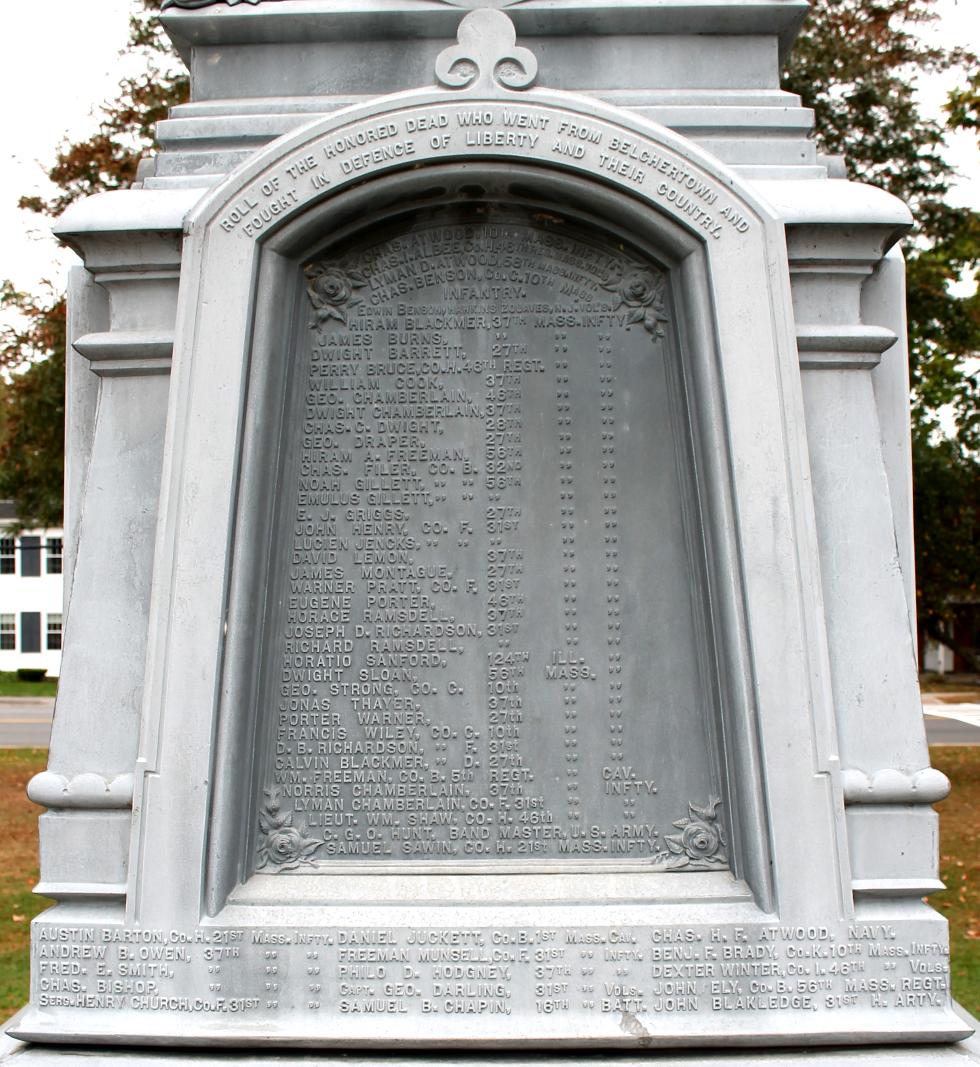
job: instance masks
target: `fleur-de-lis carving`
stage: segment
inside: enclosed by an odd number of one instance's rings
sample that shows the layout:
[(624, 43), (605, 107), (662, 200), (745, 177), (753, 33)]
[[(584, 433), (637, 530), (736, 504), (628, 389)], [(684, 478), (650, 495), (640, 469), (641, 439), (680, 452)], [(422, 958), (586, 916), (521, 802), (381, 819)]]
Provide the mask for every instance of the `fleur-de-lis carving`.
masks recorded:
[(492, 90), (498, 85), (510, 90), (522, 90), (530, 87), (537, 77), (538, 63), (532, 52), (516, 45), (516, 32), (512, 22), (503, 12), (487, 8), (474, 11), (463, 19), (458, 30), (458, 44), (442, 52), (437, 59), (435, 73), (440, 84), (452, 89), (475, 89)]

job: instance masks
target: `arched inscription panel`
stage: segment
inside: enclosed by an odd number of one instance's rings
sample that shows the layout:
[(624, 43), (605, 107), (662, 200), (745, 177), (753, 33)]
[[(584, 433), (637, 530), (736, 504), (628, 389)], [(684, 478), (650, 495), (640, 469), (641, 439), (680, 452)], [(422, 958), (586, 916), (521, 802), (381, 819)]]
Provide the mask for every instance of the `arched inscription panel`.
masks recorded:
[(378, 228), (305, 263), (280, 455), (279, 502), (261, 696), (266, 747), (255, 811), (252, 868), (267, 873), (337, 869), (339, 862), (402, 864), (545, 863), (585, 859), (684, 872), (729, 866), (715, 759), (711, 749), (701, 580), (688, 431), (667, 273), (651, 261), (582, 225), (550, 214), (486, 206), (437, 212)]

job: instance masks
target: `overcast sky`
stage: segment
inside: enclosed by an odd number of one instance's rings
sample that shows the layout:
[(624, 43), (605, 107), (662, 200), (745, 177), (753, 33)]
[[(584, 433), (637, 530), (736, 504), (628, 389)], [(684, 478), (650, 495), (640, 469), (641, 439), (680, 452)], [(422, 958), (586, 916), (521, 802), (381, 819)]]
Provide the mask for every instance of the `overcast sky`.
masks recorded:
[[(42, 164), (49, 162), (63, 137), (83, 137), (93, 130), (93, 113), (101, 101), (113, 98), (123, 69), (119, 54), (126, 42), (132, 0), (5, 0), (4, 31), (0, 38), (0, 98), (3, 102), (0, 124), (5, 153), (0, 172), (0, 278), (10, 278), (22, 289), (33, 290), (44, 277), (58, 285), (73, 255), (59, 248), (47, 232), (46, 220), (16, 209), (18, 196), (34, 193), (49, 194), (53, 190), (44, 177)], [(937, 9), (943, 17), (939, 35), (945, 44), (965, 44), (980, 51), (980, 0), (939, 0)], [(952, 156), (965, 179), (957, 193), (957, 200), (966, 204), (980, 205), (980, 157), (973, 136), (958, 137)], [(945, 86), (935, 82), (925, 88), (924, 99), (933, 111), (941, 107)]]
[(52, 190), (39, 163), (50, 162), (63, 136), (86, 136), (92, 127), (93, 106), (114, 96), (121, 73), (119, 53), (126, 43), (131, 0), (43, 0), (11, 3), (4, 4), (4, 32), (0, 37), (0, 98), (3, 102), (0, 128), (5, 149), (0, 175), (0, 277), (11, 278), (21, 289), (32, 289), (43, 276), (59, 283), (65, 267), (74, 257), (60, 251), (48, 233), (45, 220), (16, 208), (19, 196), (36, 192), (47, 194)]

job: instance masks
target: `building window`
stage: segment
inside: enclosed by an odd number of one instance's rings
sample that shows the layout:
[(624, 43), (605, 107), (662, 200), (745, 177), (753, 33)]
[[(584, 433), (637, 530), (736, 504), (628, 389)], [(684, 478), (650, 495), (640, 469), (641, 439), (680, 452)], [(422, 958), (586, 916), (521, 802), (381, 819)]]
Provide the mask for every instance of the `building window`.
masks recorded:
[(41, 538), (37, 536), (22, 536), (20, 540), (20, 576), (25, 577), (41, 577)]
[(16, 651), (16, 616), (13, 614), (2, 614), (0, 617), (0, 650), (5, 651)]
[(61, 574), (63, 567), (63, 538), (48, 538), (46, 544), (46, 574)]
[(0, 574), (16, 574), (16, 543), (14, 538), (2, 538), (0, 541)]
[(49, 614), (47, 617), (47, 651), (60, 651), (62, 648), (62, 633), (63, 619), (61, 614)]
[(21, 612), (20, 639), (20, 653), (38, 653), (42, 652), (41, 631), (41, 622), (42, 618), (40, 612)]

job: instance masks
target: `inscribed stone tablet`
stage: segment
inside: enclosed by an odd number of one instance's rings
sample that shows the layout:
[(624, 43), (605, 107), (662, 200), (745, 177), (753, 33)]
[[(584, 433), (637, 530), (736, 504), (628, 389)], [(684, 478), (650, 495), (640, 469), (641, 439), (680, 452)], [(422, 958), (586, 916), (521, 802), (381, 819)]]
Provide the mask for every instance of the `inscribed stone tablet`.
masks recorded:
[(700, 538), (684, 395), (666, 272), (638, 253), (569, 220), (515, 209), (481, 209), (431, 214), (363, 235), (305, 264), (302, 322), (297, 327), (281, 451), (280, 496), (263, 684), (265, 752), (255, 820), (254, 868), (267, 873), (384, 864), (553, 866), (570, 860), (685, 871), (728, 867), (712, 739)]

